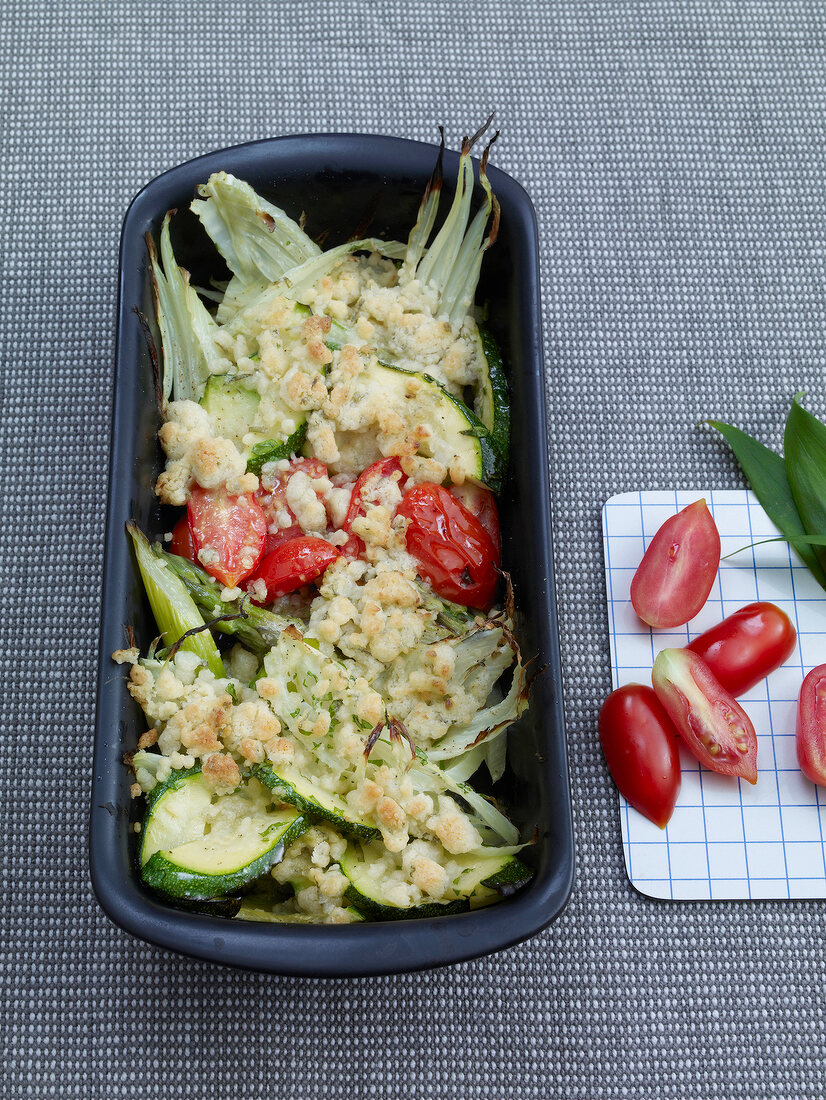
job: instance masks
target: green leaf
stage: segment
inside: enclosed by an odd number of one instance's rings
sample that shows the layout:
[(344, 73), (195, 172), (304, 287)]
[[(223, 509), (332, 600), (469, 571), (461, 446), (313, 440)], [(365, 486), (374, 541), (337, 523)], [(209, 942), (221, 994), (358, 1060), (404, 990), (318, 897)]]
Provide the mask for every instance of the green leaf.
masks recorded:
[(813, 574), (821, 586), (826, 588), (826, 574), (819, 561), (815, 550), (809, 545), (799, 542), (800, 537), (807, 534), (793, 495), (783, 458), (736, 427), (716, 420), (708, 420), (708, 424), (720, 432), (730, 445), (759, 502), (780, 531), (792, 544), (800, 558)]
[[(797, 394), (794, 398), (786, 423), (784, 442), (786, 472), (794, 500), (806, 533), (815, 536), (826, 534), (826, 425), (801, 406), (800, 402), (801, 394)], [(826, 551), (814, 550), (822, 568), (826, 570)]]
[(260, 475), (262, 467), (267, 463), (289, 458), (298, 453), (305, 440), (307, 431), (307, 421), (300, 425), (296, 431), (285, 440), (267, 440), (255, 444), (250, 453), (247, 462), (247, 471)]

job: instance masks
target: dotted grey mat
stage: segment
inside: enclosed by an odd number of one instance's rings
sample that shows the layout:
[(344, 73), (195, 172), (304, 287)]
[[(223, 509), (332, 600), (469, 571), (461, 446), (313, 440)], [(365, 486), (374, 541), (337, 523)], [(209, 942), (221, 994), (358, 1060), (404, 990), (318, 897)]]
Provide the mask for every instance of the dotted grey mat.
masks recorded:
[[(182, 2), (6, 0), (0, 7), (0, 158), (2, 433), (3, 658), (2, 906), (0, 986), (3, 1096), (81, 1098), (457, 1098), (816, 1098), (825, 1093), (824, 908), (817, 903), (659, 904), (636, 896), (624, 878), (616, 801), (594, 736), (595, 712), (610, 683), (599, 526), (600, 506), (611, 493), (629, 488), (740, 484), (723, 447), (696, 425), (713, 414), (774, 438), (793, 391), (808, 386), (811, 409), (824, 414), (826, 187), (826, 18), (819, 2), (483, 2)], [(503, 132), (494, 161), (523, 181), (536, 203), (541, 227), (557, 561), (578, 861), (576, 889), (566, 912), (546, 934), (496, 957), (429, 974), (346, 983), (281, 980), (194, 963), (134, 941), (107, 922), (90, 894), (85, 843), (120, 220), (131, 197), (152, 175), (202, 152), (248, 139), (312, 130), (363, 130), (432, 140), (441, 121), (454, 141), (494, 107)]]

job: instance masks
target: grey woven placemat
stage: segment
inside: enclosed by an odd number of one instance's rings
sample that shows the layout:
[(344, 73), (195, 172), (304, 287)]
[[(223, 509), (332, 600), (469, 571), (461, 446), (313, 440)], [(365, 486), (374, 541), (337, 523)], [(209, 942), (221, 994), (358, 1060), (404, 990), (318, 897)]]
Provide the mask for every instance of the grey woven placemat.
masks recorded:
[[(774, 438), (793, 390), (809, 387), (811, 408), (824, 414), (826, 187), (824, 12), (820, 3), (518, 2), (181, 2), (6, 0), (0, 7), (0, 157), (2, 436), (3, 683), (0, 804), (3, 861), (0, 990), (4, 1096), (80, 1098), (499, 1098), (815, 1098), (825, 1093), (824, 910), (818, 903), (658, 904), (638, 897), (624, 879), (616, 804), (594, 734), (596, 708), (610, 686), (598, 509), (611, 492), (640, 487), (736, 486), (738, 477), (719, 443), (695, 427), (712, 413)], [(370, 130), (430, 140), (442, 121), (454, 140), (493, 106), (503, 131), (495, 162), (524, 182), (535, 202), (541, 226), (557, 563), (578, 855), (577, 883), (569, 908), (546, 934), (497, 957), (430, 974), (345, 983), (270, 979), (189, 961), (127, 938), (98, 911), (87, 878), (85, 840), (120, 220), (131, 195), (154, 174), (206, 150), (258, 137), (314, 130)]]

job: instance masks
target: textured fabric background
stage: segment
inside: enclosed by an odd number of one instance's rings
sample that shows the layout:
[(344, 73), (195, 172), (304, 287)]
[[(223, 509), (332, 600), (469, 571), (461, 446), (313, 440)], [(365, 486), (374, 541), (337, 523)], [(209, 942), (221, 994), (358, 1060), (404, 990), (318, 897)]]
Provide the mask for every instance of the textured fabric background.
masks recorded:
[[(600, 504), (615, 491), (642, 487), (735, 487), (739, 477), (720, 443), (695, 425), (713, 413), (775, 440), (792, 392), (808, 386), (812, 410), (825, 414), (826, 246), (826, 14), (820, 2), (609, 2), (365, 2), (5, 0), (0, 5), (0, 159), (2, 431), (3, 701), (0, 711), (2, 870), (2, 1095), (14, 1098), (417, 1098), (815, 1098), (826, 1091), (824, 907), (816, 903), (658, 904), (635, 895), (623, 875), (616, 801), (594, 735), (596, 710), (610, 683), (599, 529)], [(98, 910), (87, 879), (85, 841), (120, 223), (130, 197), (154, 174), (204, 151), (254, 138), (301, 131), (363, 130), (433, 140), (441, 120), (454, 141), (493, 107), (503, 132), (494, 161), (525, 183), (537, 207), (541, 229), (558, 579), (578, 862), (573, 900), (548, 933), (496, 957), (438, 972), (348, 983), (283, 980), (219, 969), (156, 950), (121, 934)]]

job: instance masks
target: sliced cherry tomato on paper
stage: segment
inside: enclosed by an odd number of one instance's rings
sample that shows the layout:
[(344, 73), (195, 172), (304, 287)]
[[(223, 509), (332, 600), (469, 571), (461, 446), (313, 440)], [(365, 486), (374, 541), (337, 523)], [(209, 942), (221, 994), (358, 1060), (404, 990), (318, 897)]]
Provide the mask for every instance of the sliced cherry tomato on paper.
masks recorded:
[(826, 786), (826, 663), (815, 668), (805, 677), (801, 689), (798, 702), (796, 733), (796, 744), (798, 761), (803, 774), (815, 784)]
[(662, 829), (671, 817), (680, 789), (681, 779), (676, 729), (652, 688), (637, 684), (630, 684), (615, 690), (604, 702), (599, 715), (599, 730), (602, 749), (611, 775), (620, 792), (634, 808)]
[(638, 616), (652, 628), (669, 628), (685, 624), (701, 610), (707, 600), (718, 571), (721, 547), (718, 530), (704, 500), (698, 500), (665, 521), (654, 536), (645, 553), (631, 583), (631, 602)]
[(351, 558), (357, 558), (364, 552), (365, 546), (363, 540), (354, 534), (350, 533), (353, 523), (357, 518), (366, 514), (366, 504), (371, 503), (378, 503), (381, 498), (382, 485), (392, 478), (396, 481), (403, 492), (408, 480), (404, 474), (398, 457), (392, 456), (374, 463), (361, 473), (354, 485), (348, 511), (341, 529), (351, 534), (348, 540), (342, 548), (342, 555)]
[(173, 527), (172, 536), (168, 548), (171, 553), (188, 559), (193, 562), (197, 562), (197, 555), (189, 524), (188, 515), (183, 515)]
[(756, 602), (743, 607), (692, 641), (687, 647), (702, 658), (725, 689), (735, 696), (740, 696), (785, 662), (794, 649), (797, 637), (795, 629), (787, 615), (776, 605), (765, 602)]
[(233, 587), (254, 571), (263, 553), (267, 530), (267, 521), (263, 511), (252, 493), (232, 497), (223, 489), (207, 490), (195, 485), (191, 491), (187, 507), (189, 524), (197, 560), (204, 569), (226, 586)]
[(404, 496), (395, 513), (409, 520), (406, 535), (407, 550), (417, 559), (420, 574), (428, 580), (438, 595), (462, 605), (485, 609), (493, 602), (498, 580), (498, 556), (491, 538), (479, 521), (443, 486), (423, 482), (409, 490)]
[(474, 515), (489, 534), (494, 545), (498, 556), (501, 556), (501, 538), (499, 518), (495, 495), (491, 491), (471, 482), (466, 482), (461, 486), (451, 486), (449, 490), (463, 505), (470, 512)]
[[(313, 480), (328, 476), (325, 464), (314, 458), (299, 458), (291, 461), (288, 469), (278, 472), (272, 479), (266, 478), (257, 492), (256, 497), (268, 520), (268, 529), (264, 554), (270, 554), (278, 545), (304, 535), (303, 531), (287, 501), (287, 487), (291, 478), (298, 472), (303, 472)], [(285, 518), (291, 521), (287, 526), (281, 526)]]
[(272, 552), (264, 556), (255, 572), (249, 579), (250, 584), (260, 579), (265, 583), (267, 590), (266, 601), (253, 601), (270, 603), (278, 597), (292, 592), (317, 579), (342, 554), (339, 549), (322, 539), (311, 537), (299, 537), (280, 545)]
[(757, 782), (757, 737), (750, 719), (731, 694), (720, 684), (701, 657), (689, 649), (663, 649), (658, 655), (653, 666), (652, 679), (654, 690), (686, 746), (702, 765), (722, 775), (738, 776), (753, 784)]

